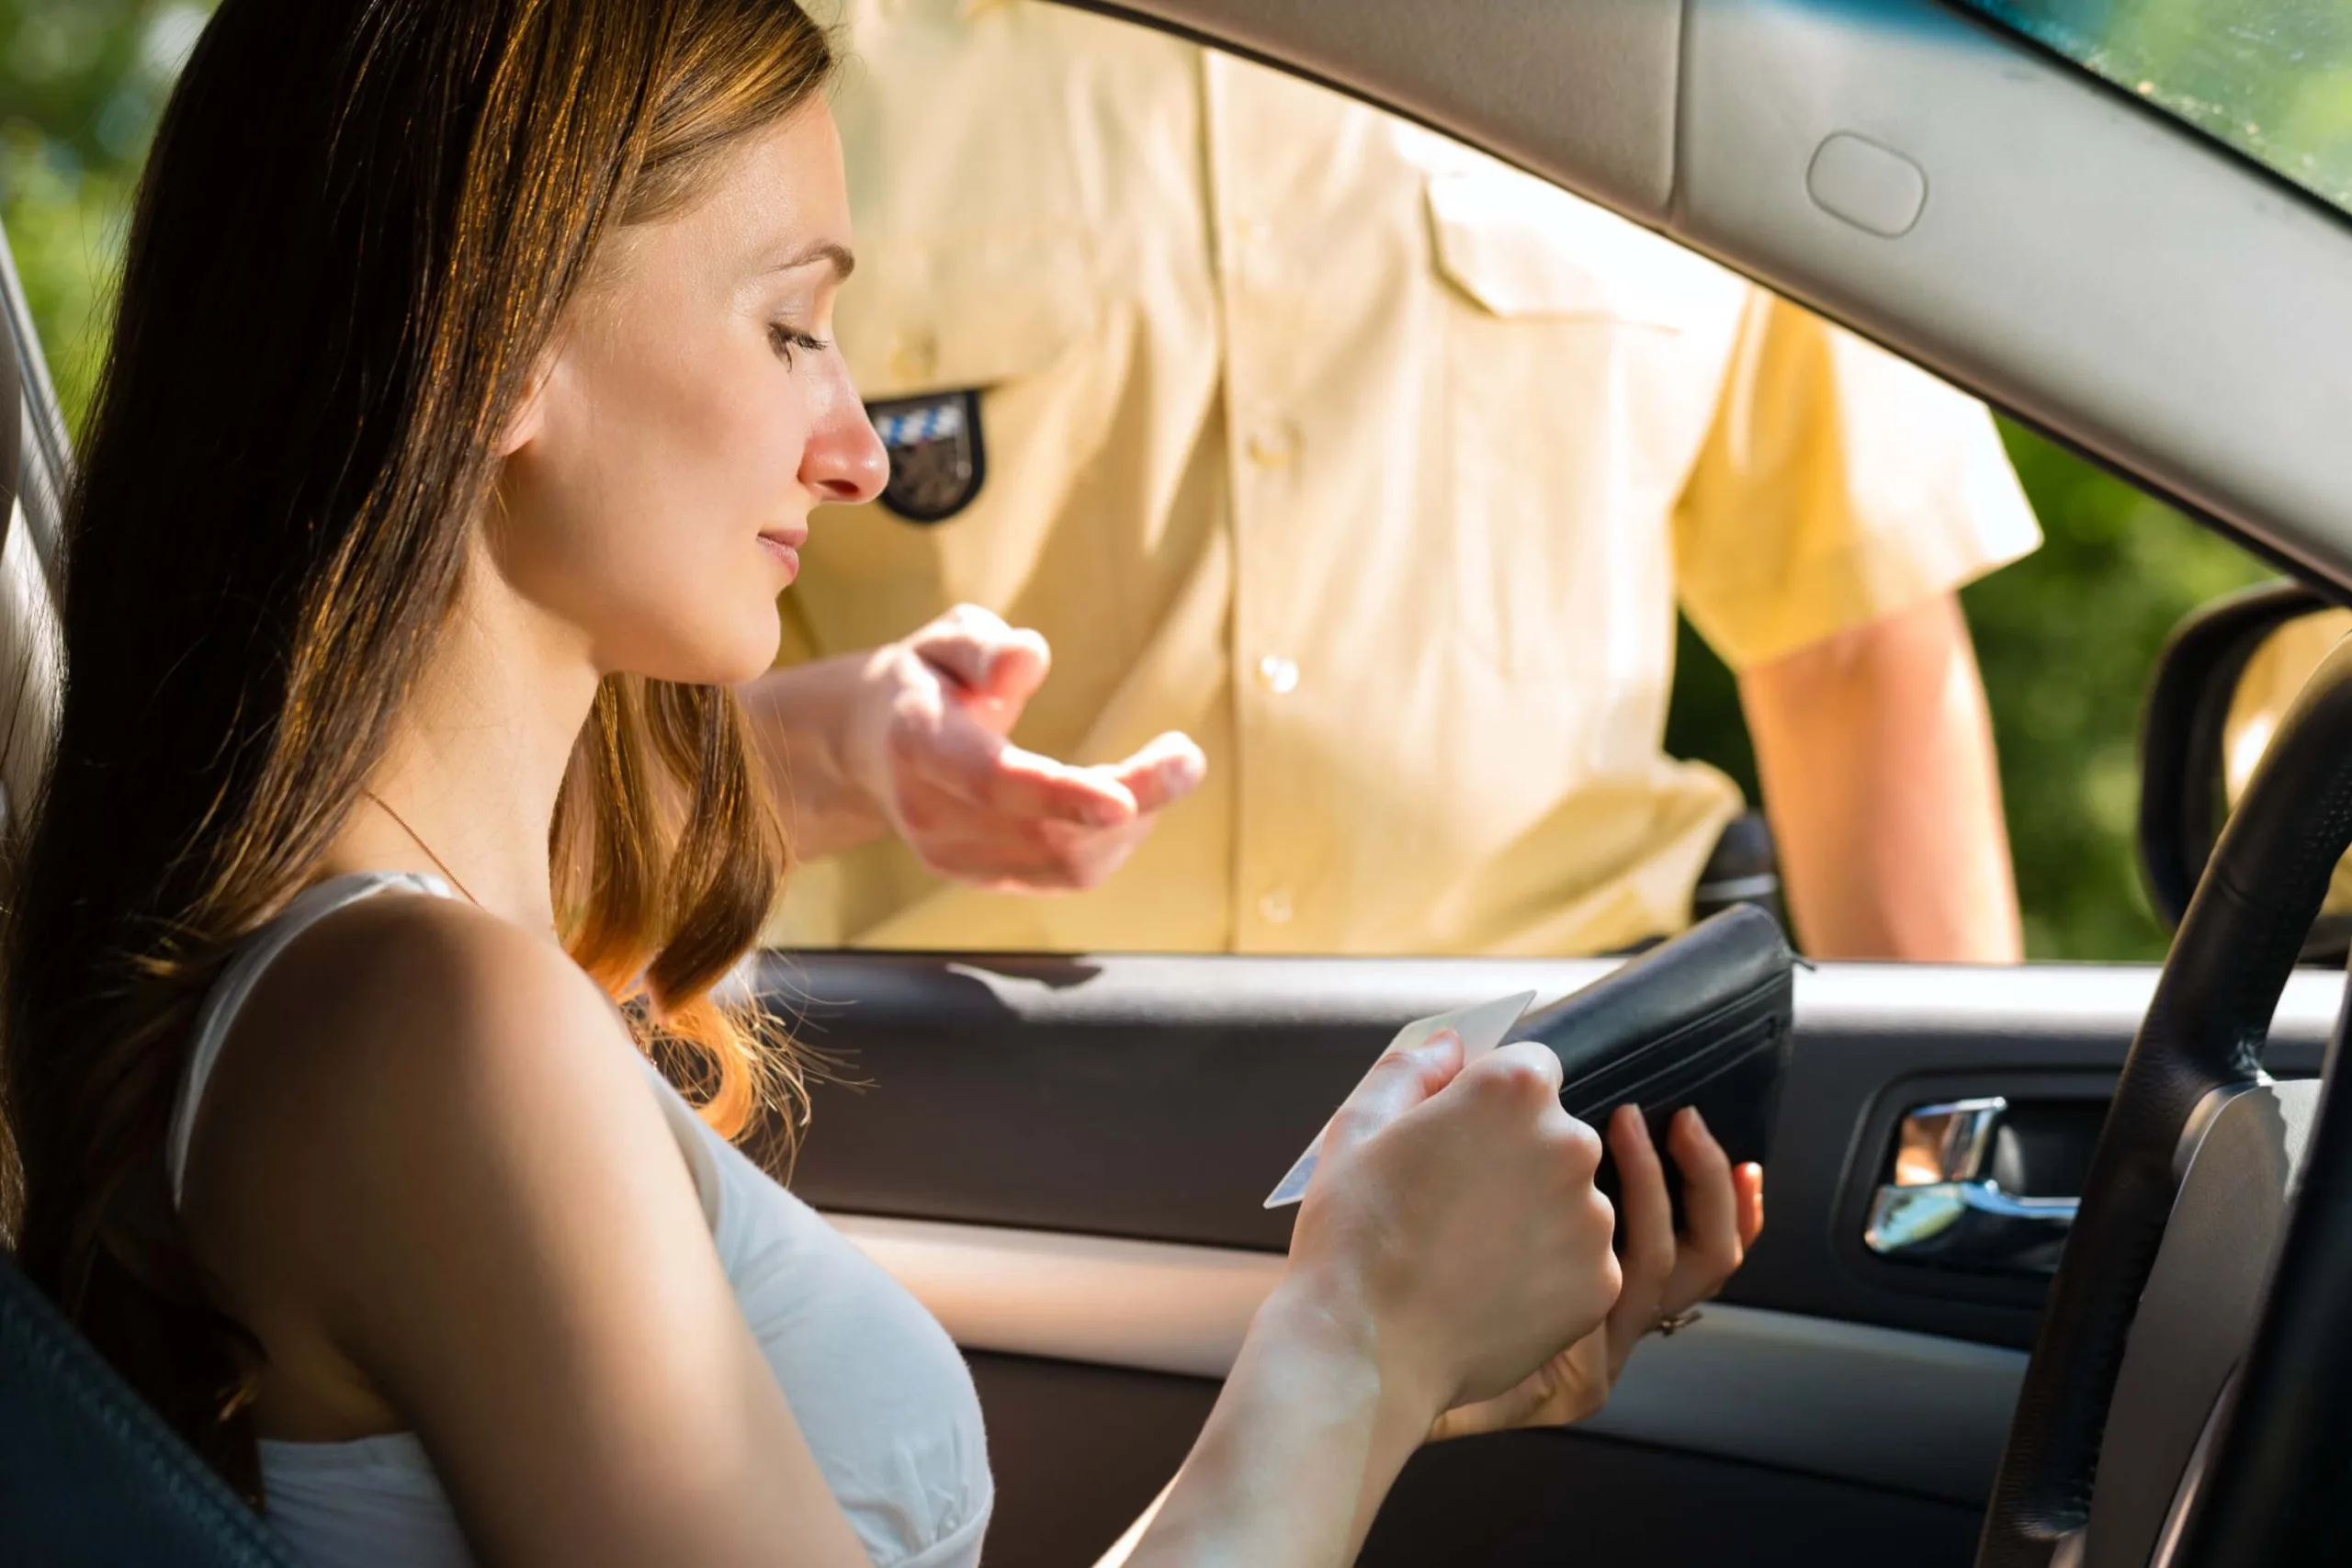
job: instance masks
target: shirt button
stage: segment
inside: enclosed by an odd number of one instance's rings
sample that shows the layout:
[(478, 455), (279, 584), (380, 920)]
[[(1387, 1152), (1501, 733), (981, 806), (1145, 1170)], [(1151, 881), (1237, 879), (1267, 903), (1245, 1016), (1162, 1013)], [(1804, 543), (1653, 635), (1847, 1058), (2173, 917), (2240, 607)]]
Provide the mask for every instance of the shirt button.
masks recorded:
[(1265, 893), (1259, 901), (1260, 913), (1267, 923), (1274, 925), (1285, 925), (1293, 919), (1294, 910), (1291, 896), (1286, 890), (1275, 889)]
[(1288, 424), (1273, 424), (1260, 429), (1250, 434), (1246, 442), (1246, 451), (1251, 462), (1259, 467), (1270, 468), (1283, 467), (1295, 458), (1299, 444), (1296, 430)]
[(1294, 692), (1299, 683), (1300, 672), (1297, 664), (1290, 659), (1271, 654), (1261, 658), (1257, 667), (1258, 677), (1262, 684), (1276, 695), (1284, 695)]

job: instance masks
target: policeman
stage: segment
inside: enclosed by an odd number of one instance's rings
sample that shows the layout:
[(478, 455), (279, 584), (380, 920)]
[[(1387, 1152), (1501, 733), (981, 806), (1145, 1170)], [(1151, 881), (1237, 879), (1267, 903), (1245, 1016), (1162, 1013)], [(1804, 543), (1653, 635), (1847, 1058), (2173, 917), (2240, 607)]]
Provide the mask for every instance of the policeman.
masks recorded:
[(2019, 928), (1983, 692), (1954, 589), (2038, 544), (2033, 519), (1982, 406), (1710, 263), (1493, 159), (1313, 85), (1151, 31), (1030, 0), (856, 0), (847, 19), (856, 66), (838, 96), (860, 253), (834, 326), (894, 460), (882, 504), (820, 515), (786, 607), (785, 666), (746, 694), (785, 777), (804, 864), (774, 936), (806, 945), (1251, 952), (1569, 953), (1614, 950), (1687, 923), (1694, 881), (1742, 801), (1719, 772), (1662, 754), (1678, 602), (1738, 674), (1797, 926), (1815, 953), (2016, 959)]

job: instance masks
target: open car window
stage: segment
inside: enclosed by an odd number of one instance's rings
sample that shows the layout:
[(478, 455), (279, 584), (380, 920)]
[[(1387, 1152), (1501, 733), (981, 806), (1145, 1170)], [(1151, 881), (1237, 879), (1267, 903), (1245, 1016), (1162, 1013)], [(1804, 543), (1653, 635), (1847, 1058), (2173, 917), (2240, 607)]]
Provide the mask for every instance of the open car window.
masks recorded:
[[(1030, 558), (1098, 585), (1045, 629), (1057, 635), (1054, 676), (1018, 739), (1097, 762), (1142, 739), (1150, 725), (1091, 733), (1127, 680), (1156, 679), (1129, 635), (1160, 622), (1157, 593), (1132, 598), (1102, 588), (1113, 565), (1182, 558), (1209, 532), (1156, 529), (1134, 495), (1171, 496), (1159, 513), (1205, 514), (1202, 497), (1237, 494), (1244, 551), (1297, 547), (1291, 524), (1340, 485), (1362, 481), (1394, 431), (1502, 457), (1454, 465), (1450, 483), (1481, 485), (1480, 516), (1503, 508), (1557, 517), (1577, 485), (1603, 473), (1593, 450), (1634, 451), (1645, 494), (1670, 493), (1686, 478), (1691, 428), (1612, 442), (1610, 425), (1544, 383), (1505, 373), (1529, 361), (1559, 367), (1580, 355), (1623, 371), (1621, 385), (1650, 404), (1717, 335), (1691, 330), (1684, 297), (1745, 292), (1722, 270), (1668, 240), (1389, 114), (1240, 64), (1173, 75), (1170, 62), (1199, 58), (1178, 39), (1070, 7), (995, 0), (874, 0), (845, 7), (818, 3), (855, 21), (837, 108), (861, 200), (858, 276), (845, 294), (839, 338), (901, 454), (905, 510), (829, 521), (811, 554), (871, 546), (854, 592), (805, 595), (790, 631), (801, 657), (848, 645), (848, 628), (894, 636), (960, 596), (990, 602), (1023, 623), (1044, 618), (1021, 556), (982, 544), (990, 509), (1055, 489), (1023, 456), (1023, 430), (1063, 432), (1090, 459), (1092, 492), (1072, 491), (1066, 534), (1040, 526)], [(1965, 590), (2000, 746), (2030, 953), (2037, 958), (2146, 959), (2163, 953), (2165, 932), (2145, 909), (2130, 851), (2139, 684), (2166, 628), (2196, 604), (2261, 574), (2259, 563), (2016, 426), (2005, 430), (2050, 544)], [(1267, 106), (1348, 130), (1341, 169), (1376, 153), (1410, 161), (1419, 179), (1390, 186), (1390, 230), (1423, 253), (1418, 271), (1396, 270), (1424, 311), (1413, 333), (1432, 366), (1424, 418), (1413, 423), (1282, 394), (1263, 379), (1240, 388), (1255, 401), (1213, 403), (1200, 374), (1182, 388), (1211, 433), (1230, 419), (1223, 474), (1187, 465), (1196, 447), (1163, 445), (1167, 462), (1102, 462), (1104, 426), (1137, 405), (1088, 390), (1088, 374), (1119, 364), (1199, 372), (1223, 329), (1136, 333), (1137, 291), (1219, 302), (1184, 259), (1212, 254), (1211, 229), (1234, 262), (1242, 303), (1290, 342), (1312, 327), (1341, 349), (1341, 362), (1374, 358), (1378, 331), (1331, 333), (1335, 282), (1363, 274), (1370, 203), (1346, 225), (1267, 194), (1281, 137), (1223, 140), (1238, 151), (1213, 181), (1198, 161), (1071, 129), (1074, 104), (1108, 101), (1118, 123), (1188, 125), (1212, 98), (1231, 132), (1238, 111)], [(1, 217), (57, 374), (63, 425), (83, 418), (105, 337), (105, 282), (117, 265), (131, 185), (154, 109), (205, 16), (205, 1), (129, 8), (101, 27), (86, 0), (22, 0), (15, 28), (52, 42), (79, 28), (105, 47), (61, 53), (0, 28), (0, 118), (17, 170), (79, 171), (74, 181), (0, 172)], [(1678, 640), (1668, 594), (1597, 594), (1572, 622), (1627, 665), (1668, 671), (1631, 691), (1645, 726), (1662, 724), (1672, 778), (1689, 790), (1712, 763), (1755, 805), (1761, 798), (1732, 673), (1686, 619)], [(1537, 658), (1560, 617), (1542, 614), (1547, 583), (1557, 598), (1602, 575), (1549, 571), (1531, 545), (1423, 551), (1411, 649), (1436, 660), (1457, 648), (1462, 662), (1524, 685), (1555, 673)], [(1216, 660), (1182, 664), (1189, 678), (1221, 679), (1234, 707), (1284, 719), (1326, 700), (1345, 664), (1315, 617), (1336, 623), (1352, 599), (1335, 585), (1350, 558), (1243, 566), (1262, 591), (1282, 589), (1286, 572), (1315, 570), (1314, 592), (1283, 597), (1303, 606), (1297, 625), (1224, 628)], [(1258, 822), (1256, 858), (1226, 841), (1186, 842), (1172, 830), (1147, 850), (1183, 871), (1182, 886), (1220, 888), (1217, 907), (1272, 943), (1303, 944), (1308, 919), (1331, 904), (1291, 858), (1297, 836), (1229, 807), (1204, 814)], [(948, 44), (1000, 50), (991, 81), (1031, 80), (1002, 96), (1023, 124), (1041, 130), (1030, 158), (979, 161), (955, 136), (895, 134), (917, 65), (949, 59)], [(904, 850), (890, 844), (810, 859), (797, 873), (792, 945), (831, 946), (865, 938), (931, 887)], [(1810, 206), (1806, 215), (1918, 319), (1951, 321), (1947, 277), (1912, 266), (1937, 241), (1937, 225), (1997, 237), (2000, 227), (1951, 217), (1967, 213), (1969, 165), (1928, 156), (1935, 179), (1934, 220), (1898, 243), (1850, 228)], [(1114, 250), (1102, 205), (1119, 198), (1195, 213), (1190, 239)], [(1151, 925), (1023, 933), (1046, 949), (1153, 948), (1165, 922), (1138, 897)], [(2050, 333), (2030, 319), (2048, 297), (2024, 266), (1971, 265), (2007, 281), (1996, 309), (2048, 348)], [(915, 437), (975, 405), (985, 461), (956, 463), (955, 442), (934, 444), (918, 464)], [(1511, 767), (1530, 768), (1529, 746), (1556, 743), (1567, 728), (1557, 705), (1533, 722), (1472, 727), (1510, 736)], [(1298, 787), (1306, 773), (1226, 749), (1211, 790), (1250, 768), (1250, 790)], [(1797, 192), (1819, 136), (1795, 137), (1793, 173), (1752, 170), (1723, 187)], [(1035, 87), (1039, 49), (1084, 30), (1084, 66)], [(1810, 95), (1802, 60), (1740, 66), (1750, 83), (1777, 75), (1789, 93)], [(2011, 59), (2010, 40), (1928, 6), (1947, 30)], [(1460, 852), (1439, 830), (1394, 836), (1398, 858)], [(1074, 525), (1110, 514), (1128, 518), (1134, 549), (1114, 558), (1101, 532)], [(887, 624), (829, 630), (806, 619), (873, 604)], [(977, 945), (989, 933), (956, 920), (901, 940)], [(1561, 7), (1544, 47), (1565, 50), (1587, 7)], [(1580, 89), (1562, 122), (1612, 123)], [(1716, 245), (1764, 276), (1778, 251)], [(1305, 355), (1261, 353), (1270, 374), (1297, 378)], [(2182, 361), (2196, 358), (2197, 333), (2155, 334)], [(1069, 901), (1007, 899), (1026, 917), (1074, 908)], [(2065, 10), (2055, 0), (2018, 0), (1998, 13)], [(1523, 880), (1543, 858), (1493, 856)], [(2094, 601), (2102, 614), (2095, 630), (2073, 612)], [(2324, 8), (2303, 3), (2293, 14), (2315, 28)], [(1383, 729), (1418, 734), (1389, 706)], [(1367, 748), (1332, 749), (1362, 772)], [(2132, 0), (2067, 11), (2120, 15)], [(1498, 80), (1477, 89), (1498, 107), (1508, 96)], [(1742, 7), (1694, 7), (1692, 17), (1728, 17)], [(1656, 83), (1670, 100), (1672, 49)], [(1853, 123), (1881, 123), (1878, 112), (1838, 111)], [(1706, 250), (1704, 224), (1676, 231)], [(2086, 90), (2103, 109), (2148, 118)], [(2057, 60), (2033, 62), (2046, 78), (2065, 73)], [(1448, 24), (1475, 32), (1477, 6)], [(1389, 857), (1374, 866), (1383, 887), (1395, 881)]]
[(1966, 0), (1973, 7), (2251, 156), (2340, 208), (2352, 209), (2352, 12), (2336, 0)]

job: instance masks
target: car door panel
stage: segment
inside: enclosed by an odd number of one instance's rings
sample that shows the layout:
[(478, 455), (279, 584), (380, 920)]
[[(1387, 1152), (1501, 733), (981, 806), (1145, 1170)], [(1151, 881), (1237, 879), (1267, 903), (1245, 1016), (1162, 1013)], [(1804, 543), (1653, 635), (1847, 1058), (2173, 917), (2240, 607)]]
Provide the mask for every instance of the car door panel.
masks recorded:
[[(1256, 1304), (1277, 1276), (1292, 1215), (1261, 1208), (1263, 1194), (1404, 1020), (1524, 988), (1546, 1003), (1607, 972), (1601, 961), (806, 953), (766, 958), (763, 991), (857, 1087), (821, 1088), (793, 1183), (933, 1307), (979, 1368), (1004, 1508), (991, 1562), (1086, 1562), (1147, 1503), (1197, 1430)], [(1477, 1444), (1478, 1466), (1437, 1450), (1408, 1472), (1370, 1553), (1373, 1561), (1549, 1561), (1517, 1535), (1536, 1517), (1495, 1477), (1518, 1476), (1540, 1494), (1589, 1494), (1593, 1508), (1625, 1486), (1662, 1499), (1745, 1497), (1796, 1532), (1744, 1531), (1736, 1549), (1689, 1525), (1691, 1556), (1653, 1542), (1639, 1562), (1775, 1562), (1792, 1540), (1828, 1550), (1822, 1498), (1840, 1497), (1833, 1534), (1884, 1524), (1879, 1549), (1950, 1538), (1965, 1562), (2033, 1332), (2041, 1283), (1886, 1261), (1861, 1246), (1862, 1219), (1904, 1111), (1932, 1100), (1997, 1092), (2024, 1104), (2098, 1103), (2120, 1064), (2154, 984), (2152, 968), (2083, 965), (1996, 970), (1834, 964), (1798, 976), (1796, 1039), (1778, 1114), (1764, 1240), (1707, 1321), (1642, 1349), (1608, 1412), (1576, 1436), (1521, 1435)], [(2273, 1071), (2316, 1072), (2343, 986), (2338, 976), (2299, 975), (2274, 1024)]]
[[(1824, 1568), (1849, 1563), (1900, 1563), (1905, 1568), (1966, 1568), (1972, 1554), (1982, 1507), (1597, 1435), (1578, 1428), (1461, 1439), (1423, 1450), (1400, 1476), (1359, 1561), (1369, 1568), (1442, 1568), (1452, 1564), (1708, 1565), (1713, 1568)], [(1179, 1465), (1216, 1396), (1214, 1382), (1033, 1358), (975, 1353), (969, 1359), (987, 1416), (999, 1497), (985, 1559), (988, 1568), (1081, 1568), (1123, 1530)]]
[[(2007, 1348), (1719, 1303), (1692, 1328), (1645, 1348), (1589, 1432), (1964, 1502), (1984, 1498), (2026, 1357)], [(1213, 1380), (1227, 1373), (1254, 1312), (1283, 1272), (1278, 1254), (837, 1214), (833, 1223), (917, 1295), (966, 1349)]]

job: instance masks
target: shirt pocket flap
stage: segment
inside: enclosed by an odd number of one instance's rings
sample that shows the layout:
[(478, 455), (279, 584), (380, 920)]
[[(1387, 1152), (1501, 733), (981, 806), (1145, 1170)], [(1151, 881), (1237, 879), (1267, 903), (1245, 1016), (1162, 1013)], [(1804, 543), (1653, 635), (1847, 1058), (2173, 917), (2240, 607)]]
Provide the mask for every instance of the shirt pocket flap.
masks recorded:
[(1453, 284), (1495, 316), (1584, 319), (1677, 327), (1690, 312), (1686, 295), (1702, 272), (1725, 277), (1713, 264), (1551, 184), (1517, 171), (1499, 169), (1438, 172), (1427, 181), (1427, 197), (1438, 268)]
[(1082, 233), (999, 233), (965, 231), (860, 243), (855, 276), (844, 285), (835, 308), (835, 334), (863, 396), (871, 400), (944, 390), (987, 388), (1042, 369), (1095, 326), (1101, 310), (1088, 249)]

